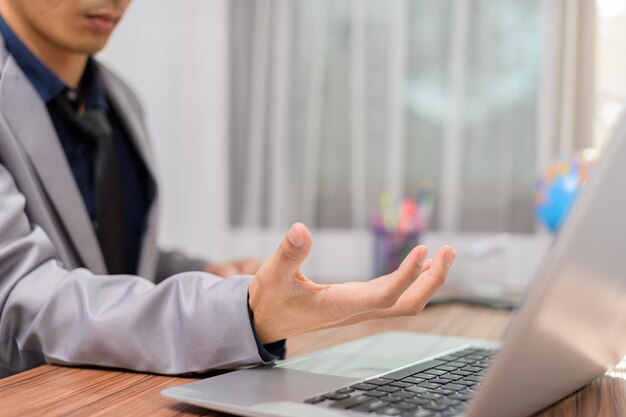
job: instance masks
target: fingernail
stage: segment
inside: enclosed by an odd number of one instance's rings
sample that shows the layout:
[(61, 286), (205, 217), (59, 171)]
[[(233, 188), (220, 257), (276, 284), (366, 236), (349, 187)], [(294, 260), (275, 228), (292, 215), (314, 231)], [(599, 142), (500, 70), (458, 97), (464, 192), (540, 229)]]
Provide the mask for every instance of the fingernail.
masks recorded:
[(453, 248), (450, 248), (447, 252), (445, 258), (445, 263), (447, 268), (450, 268), (454, 262), (456, 258), (457, 253), (456, 252)]
[(418, 265), (423, 265), (427, 257), (428, 253), (428, 251), (423, 249), (419, 251), (419, 253), (417, 257), (417, 261)]
[(296, 229), (295, 225), (293, 225), (290, 229), (288, 233), (288, 238), (291, 243), (297, 248), (301, 248), (305, 245), (305, 241), (295, 229)]

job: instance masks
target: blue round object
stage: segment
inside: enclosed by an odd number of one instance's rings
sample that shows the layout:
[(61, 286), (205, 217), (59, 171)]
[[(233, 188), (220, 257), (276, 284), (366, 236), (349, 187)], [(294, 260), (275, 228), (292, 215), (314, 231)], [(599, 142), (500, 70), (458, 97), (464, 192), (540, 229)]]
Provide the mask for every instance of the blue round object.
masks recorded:
[(572, 207), (580, 190), (583, 186), (588, 174), (588, 170), (597, 158), (597, 152), (585, 150), (566, 157), (562, 157), (549, 167), (537, 183), (535, 210), (536, 217), (549, 231), (554, 232), (558, 231)]
[(545, 190), (546, 198), (544, 203), (536, 206), (536, 217), (552, 232), (557, 231), (560, 227), (570, 210), (575, 200), (577, 193), (578, 175), (573, 172), (555, 179)]

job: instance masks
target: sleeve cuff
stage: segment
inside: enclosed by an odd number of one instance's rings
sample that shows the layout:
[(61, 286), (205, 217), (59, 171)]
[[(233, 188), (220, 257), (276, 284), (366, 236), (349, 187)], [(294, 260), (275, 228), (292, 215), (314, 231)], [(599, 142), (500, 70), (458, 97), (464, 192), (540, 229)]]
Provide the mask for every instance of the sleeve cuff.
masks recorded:
[(264, 345), (261, 342), (257, 334), (254, 324), (253, 313), (249, 305), (249, 293), (248, 295), (248, 310), (250, 322), (252, 330), (258, 350), (260, 356), (263, 362), (268, 363), (278, 359), (284, 359), (286, 352), (286, 339)]

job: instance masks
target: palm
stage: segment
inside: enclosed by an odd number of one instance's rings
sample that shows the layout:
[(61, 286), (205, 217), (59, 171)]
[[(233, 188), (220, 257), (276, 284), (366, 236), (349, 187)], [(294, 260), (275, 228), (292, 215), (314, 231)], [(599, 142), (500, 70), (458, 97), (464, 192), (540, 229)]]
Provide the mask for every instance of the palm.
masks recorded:
[(323, 327), (394, 315), (413, 314), (419, 310), (443, 282), (447, 269), (444, 259), (451, 248), (442, 248), (435, 258), (431, 267), (422, 269), (427, 253), (426, 246), (419, 246), (413, 249), (397, 270), (390, 274), (365, 282), (354, 282), (330, 285), (316, 284), (301, 273), (300, 266), (310, 251), (311, 239), (308, 230), (302, 225), (295, 225), (296, 232), (301, 234), (302, 247), (295, 247), (286, 236), (278, 251), (261, 266), (250, 286), (250, 305), (253, 310), (257, 331), (264, 342), (274, 341), (295, 334)]

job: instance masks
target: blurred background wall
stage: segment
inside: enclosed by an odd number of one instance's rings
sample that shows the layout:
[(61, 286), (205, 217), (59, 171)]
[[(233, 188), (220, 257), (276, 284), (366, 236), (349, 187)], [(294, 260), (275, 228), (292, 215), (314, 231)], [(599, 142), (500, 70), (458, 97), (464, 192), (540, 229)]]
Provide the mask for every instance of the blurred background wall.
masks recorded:
[(181, 3), (164, 0), (137, 0), (132, 3), (125, 18), (100, 58), (117, 71), (134, 87), (145, 107), (146, 117), (160, 176), (162, 210), (161, 217), (161, 242), (164, 246), (184, 249), (193, 254), (219, 259), (229, 255), (224, 243), (227, 224), (227, 190), (228, 92), (229, 65), (228, 60), (228, 0), (187, 0)]

